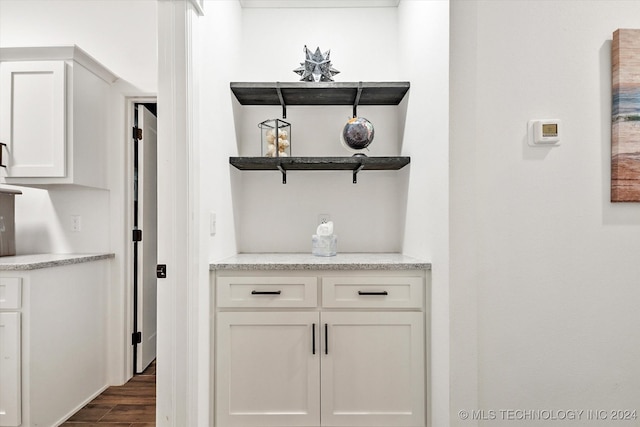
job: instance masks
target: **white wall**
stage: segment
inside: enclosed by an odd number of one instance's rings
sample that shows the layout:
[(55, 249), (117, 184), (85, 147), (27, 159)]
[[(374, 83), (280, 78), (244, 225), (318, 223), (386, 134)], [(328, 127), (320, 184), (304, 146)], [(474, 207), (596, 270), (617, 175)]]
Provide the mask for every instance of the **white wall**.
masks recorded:
[[(453, 0), (451, 18), (451, 98), (452, 242), (451, 318), (452, 322), (452, 425), (472, 425), (458, 417), (458, 410), (545, 409), (637, 409), (640, 349), (636, 344), (640, 336), (637, 302), (640, 298), (640, 205), (609, 203), (611, 78), (610, 63), (612, 32), (618, 28), (640, 27), (640, 3), (624, 1), (520, 1), (516, 2), (494, 1), (473, 2)], [(562, 118), (563, 139), (557, 148), (532, 148), (525, 143), (526, 123), (530, 118)], [(480, 425), (504, 425), (499, 411), (496, 419)], [(565, 425), (560, 421), (532, 425)]]
[[(127, 221), (126, 199), (129, 195), (125, 179), (128, 166), (125, 160), (131, 133), (125, 127), (127, 113), (125, 97), (155, 94), (157, 89), (157, 4), (155, 0), (120, 1), (98, 0), (87, 1), (65, 0), (0, 0), (0, 47), (77, 45), (121, 78), (113, 85), (108, 131), (109, 147), (106, 162), (109, 169), (109, 190), (55, 188), (49, 191), (22, 187), (23, 195), (16, 197), (16, 236), (18, 253), (70, 252), (114, 252), (117, 256), (112, 260), (111, 285), (108, 302), (111, 323), (109, 330), (110, 342), (108, 359), (111, 373), (110, 383), (122, 383), (130, 374), (124, 364), (128, 354), (127, 318), (131, 309), (126, 303), (129, 293), (125, 258), (131, 231), (126, 229)], [(70, 231), (70, 215), (82, 214), (82, 230), (79, 234)]]
[(123, 80), (135, 86), (139, 92), (155, 93), (157, 89), (157, 25), (156, 0), (117, 1), (103, 0), (80, 1), (74, 0), (1, 0), (0, 5), (0, 46), (4, 47), (77, 45), (95, 58)]
[[(112, 179), (111, 194), (98, 190), (83, 190), (78, 192), (56, 189), (48, 191), (26, 188), (22, 189), (24, 194), (16, 199), (16, 233), (18, 253), (68, 252), (93, 252), (113, 250), (113, 242), (109, 239), (110, 211), (112, 207), (120, 208), (119, 214), (124, 215), (121, 198), (124, 173), (123, 151), (124, 125), (124, 105), (123, 94), (144, 94), (156, 91), (157, 83), (156, 22), (155, 1), (113, 2), (102, 0), (87, 2), (68, 0), (3, 0), (0, 4), (0, 47), (77, 45), (121, 78), (114, 86), (119, 96), (114, 96), (113, 125), (110, 129), (110, 139), (115, 149), (109, 150), (111, 157), (109, 163)], [(70, 232), (71, 214), (82, 214), (83, 225), (81, 234)]]
[(449, 91), (449, 45), (447, 35), (449, 31), (449, 1), (420, 1), (402, 0), (399, 6), (399, 40), (401, 76), (411, 82), (410, 96), (406, 108), (406, 123), (403, 144), (404, 153), (411, 156), (411, 171), (406, 198), (406, 221), (402, 253), (428, 260), (432, 263), (429, 323), (429, 397), (431, 426), (447, 426), (449, 415), (449, 199)]
[[(241, 10), (239, 2), (235, 1), (206, 2), (205, 15), (199, 18), (199, 54), (201, 65), (200, 129), (200, 196), (203, 230), (203, 260), (207, 265), (211, 260), (231, 255), (236, 253), (235, 221), (232, 202), (232, 185), (228, 157), (238, 155), (235, 141), (234, 118), (229, 84), (238, 68), (238, 61), (242, 37)], [(209, 227), (209, 215), (212, 211), (216, 216), (217, 229), (215, 236), (210, 236)]]
[[(21, 187), (22, 195), (16, 196), (16, 250), (18, 254), (47, 253), (71, 253), (106, 252), (110, 251), (109, 202), (109, 192), (105, 191), (84, 189), (71, 191), (61, 190), (46, 190)], [(82, 232), (71, 232), (72, 215), (80, 215), (82, 219)]]
[[(448, 336), (448, 65), (449, 1), (403, 1), (398, 8), (240, 9), (235, 1), (205, 2), (205, 14), (200, 25), (203, 63), (201, 78), (201, 195), (203, 223), (208, 225), (208, 211), (217, 213), (217, 234), (209, 239), (211, 260), (241, 252), (310, 252), (310, 236), (315, 231), (318, 213), (331, 213), (339, 239), (338, 252), (403, 252), (433, 262), (430, 369), (432, 376), (430, 394), (432, 426), (446, 425), (449, 413)], [(360, 107), (357, 113), (371, 120), (376, 128), (376, 138), (370, 148), (370, 155), (408, 155), (412, 157), (410, 166), (398, 172), (360, 172), (357, 185), (352, 184), (350, 172), (289, 172), (284, 186), (279, 172), (239, 172), (228, 165), (228, 157), (237, 155), (260, 156), (260, 135), (257, 124), (265, 119), (281, 117), (281, 107), (242, 107), (229, 91), (229, 81), (299, 81), (299, 76), (292, 71), (304, 60), (304, 44), (311, 49), (331, 50), (332, 65), (342, 73), (335, 75), (335, 81), (411, 81), (411, 91), (399, 107)], [(294, 155), (311, 156), (325, 155), (346, 156), (351, 155), (339, 144), (338, 133), (351, 114), (351, 107), (288, 107), (286, 120), (292, 124), (292, 151)]]
[[(336, 81), (391, 81), (399, 79), (397, 8), (335, 9), (328, 8), (288, 9), (242, 9), (236, 31), (241, 31), (237, 46), (228, 36), (222, 42), (232, 45), (216, 49), (215, 37), (209, 37), (207, 52), (216, 52), (212, 57), (231, 65), (225, 79), (214, 83), (219, 89), (211, 99), (221, 99), (226, 111), (216, 114), (202, 113), (211, 119), (209, 139), (223, 155), (214, 160), (222, 173), (217, 181), (223, 189), (213, 188), (212, 192), (219, 194), (231, 188), (232, 212), (227, 211), (229, 197), (218, 201), (218, 230), (228, 230), (231, 234), (216, 235), (212, 240), (212, 255), (227, 255), (237, 252), (311, 252), (311, 235), (316, 231), (318, 213), (331, 213), (339, 239), (338, 250), (342, 252), (384, 251), (401, 252), (404, 225), (407, 172), (364, 172), (359, 175), (358, 184), (353, 186), (350, 172), (289, 172), (286, 186), (282, 184), (279, 173), (257, 172), (238, 172), (228, 166), (228, 155), (260, 155), (260, 135), (257, 124), (263, 120), (282, 117), (280, 107), (242, 107), (233, 99), (228, 87), (230, 81), (299, 81), (299, 76), (292, 71), (304, 60), (303, 46), (324, 51), (331, 49), (332, 65), (341, 72), (335, 77)], [(289, 107), (286, 118), (292, 125), (292, 154), (297, 155), (352, 155), (340, 145), (338, 134), (351, 114), (351, 108)], [(360, 107), (357, 113), (371, 120), (376, 128), (376, 136), (369, 155), (401, 155), (401, 128), (403, 121), (399, 116), (399, 108), (379, 107)], [(213, 10), (228, 2), (206, 2), (206, 20)], [(239, 51), (237, 64), (231, 58)], [(215, 27), (203, 26), (213, 32)], [(217, 71), (212, 67), (206, 74)]]

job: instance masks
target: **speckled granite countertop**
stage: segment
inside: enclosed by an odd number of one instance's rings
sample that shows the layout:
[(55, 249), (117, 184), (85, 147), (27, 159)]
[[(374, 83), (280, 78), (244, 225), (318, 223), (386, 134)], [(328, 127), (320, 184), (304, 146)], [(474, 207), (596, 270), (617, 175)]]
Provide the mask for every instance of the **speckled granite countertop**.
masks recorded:
[(116, 255), (110, 253), (93, 253), (89, 254), (38, 254), (10, 256), (0, 257), (0, 271), (17, 271), (32, 270), (67, 265), (94, 261), (112, 258)]
[(431, 263), (397, 253), (341, 253), (331, 257), (321, 257), (303, 253), (253, 253), (249, 254), (239, 254), (210, 263), (210, 270), (336, 270), (431, 270)]

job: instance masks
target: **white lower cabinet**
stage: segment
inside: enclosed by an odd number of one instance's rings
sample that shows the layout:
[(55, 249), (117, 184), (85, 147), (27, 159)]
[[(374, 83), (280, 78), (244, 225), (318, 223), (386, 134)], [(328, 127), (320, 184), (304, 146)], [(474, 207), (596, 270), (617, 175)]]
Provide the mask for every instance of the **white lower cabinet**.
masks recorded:
[(1, 312), (0, 318), (0, 426), (19, 426), (21, 422), (21, 408), (20, 401), (21, 397), (20, 388), (20, 359), (21, 355), (20, 346), (20, 312)]
[(21, 354), (21, 283), (20, 278), (13, 277), (9, 278), (0, 278), (0, 427), (12, 427), (21, 425)]
[(0, 427), (52, 427), (61, 425), (70, 417), (107, 388), (108, 343), (106, 335), (109, 315), (105, 302), (108, 288), (109, 259), (98, 261), (66, 264), (43, 268), (0, 271)]
[(217, 399), (218, 416), (217, 426), (317, 426), (319, 421), (320, 379), (319, 349), (313, 354), (314, 347), (312, 325), (318, 325), (318, 312), (225, 312), (218, 315)]
[(321, 380), (321, 421), (323, 426), (423, 426), (425, 422), (425, 405), (424, 394), (425, 382), (424, 359), (424, 316), (417, 312), (322, 312), (322, 321), (325, 345), (321, 358), (322, 375)]
[[(305, 300), (314, 302), (315, 306), (304, 308), (277, 308), (281, 297), (283, 306), (291, 303), (284, 290), (291, 285), (292, 279), (282, 280), (282, 287), (274, 277), (225, 277), (217, 279), (215, 340), (216, 354), (215, 371), (216, 427), (355, 426), (424, 427), (426, 423), (425, 320), (423, 301), (424, 277), (327, 277), (313, 277), (314, 291), (309, 291), (309, 278), (296, 280), (307, 283)], [(334, 291), (327, 288), (345, 283), (351, 287), (348, 308), (335, 308)], [(247, 294), (233, 293), (238, 308), (234, 309), (228, 296), (235, 283), (253, 284), (244, 290)], [(399, 309), (389, 300), (401, 300)], [(397, 297), (400, 288), (407, 298)]]

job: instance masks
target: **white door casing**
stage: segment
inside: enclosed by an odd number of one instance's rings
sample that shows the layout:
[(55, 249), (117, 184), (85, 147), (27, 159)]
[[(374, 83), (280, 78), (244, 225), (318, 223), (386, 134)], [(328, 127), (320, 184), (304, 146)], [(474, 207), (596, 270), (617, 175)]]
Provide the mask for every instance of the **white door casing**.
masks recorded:
[(138, 329), (141, 333), (141, 341), (138, 345), (136, 373), (141, 373), (156, 358), (157, 324), (157, 280), (156, 276), (157, 254), (157, 119), (144, 105), (138, 105), (138, 126), (142, 131), (142, 138), (138, 143), (138, 226), (142, 231), (142, 241), (138, 243)]
[(158, 263), (166, 265), (166, 277), (158, 280), (158, 312), (156, 425), (160, 427), (209, 426), (210, 409), (208, 368), (209, 352), (209, 341), (198, 333), (201, 328), (206, 328), (201, 319), (200, 281), (206, 282), (207, 276), (200, 277), (199, 258), (199, 190), (195, 168), (198, 154), (194, 149), (197, 140), (194, 135), (197, 112), (197, 96), (194, 88), (197, 84), (197, 73), (193, 61), (193, 36), (197, 29), (197, 16), (192, 3), (181, 0), (158, 0), (158, 195)]

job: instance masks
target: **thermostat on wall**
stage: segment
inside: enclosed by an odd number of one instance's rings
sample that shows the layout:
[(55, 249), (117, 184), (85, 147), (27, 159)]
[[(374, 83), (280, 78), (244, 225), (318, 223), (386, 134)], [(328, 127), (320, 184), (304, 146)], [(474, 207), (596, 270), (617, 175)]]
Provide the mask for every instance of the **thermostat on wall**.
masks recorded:
[(528, 143), (532, 146), (550, 146), (559, 145), (560, 139), (560, 130), (561, 122), (557, 119), (543, 119), (541, 120), (530, 120), (528, 123)]

